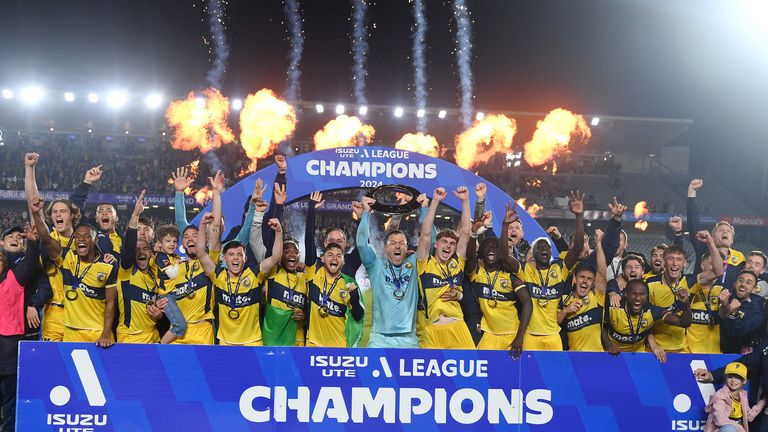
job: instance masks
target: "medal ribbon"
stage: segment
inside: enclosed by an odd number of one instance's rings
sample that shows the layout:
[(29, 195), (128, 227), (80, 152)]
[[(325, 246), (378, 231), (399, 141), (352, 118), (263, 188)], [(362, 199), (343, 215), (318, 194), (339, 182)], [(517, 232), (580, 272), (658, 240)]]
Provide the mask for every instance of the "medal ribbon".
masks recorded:
[(500, 271), (501, 270), (496, 270), (493, 280), (491, 280), (490, 274), (487, 269), (485, 269), (486, 273), (486, 277), (491, 291), (491, 296), (495, 301), (495, 297), (494, 293), (496, 292), (495, 287)]
[(330, 297), (337, 284), (341, 277), (340, 273), (334, 280), (329, 291), (328, 288), (328, 284), (327, 277), (324, 276), (323, 297), (322, 306), (326, 306), (327, 303), (330, 299)]
[(231, 289), (231, 284), (229, 272), (227, 271), (226, 281), (227, 283), (227, 291), (230, 297), (230, 306), (232, 310), (236, 309), (236, 297), (239, 291), (239, 290), (243, 275), (243, 273), (240, 274), (237, 281), (234, 293), (234, 296)]
[(85, 269), (82, 275), (80, 275), (80, 267), (81, 261), (79, 257), (78, 256), (75, 272), (75, 280), (76, 284), (73, 284), (72, 289), (76, 291), (79, 287), (80, 282), (81, 283), (83, 278), (87, 275), (88, 271), (90, 270), (94, 263), (92, 261)]

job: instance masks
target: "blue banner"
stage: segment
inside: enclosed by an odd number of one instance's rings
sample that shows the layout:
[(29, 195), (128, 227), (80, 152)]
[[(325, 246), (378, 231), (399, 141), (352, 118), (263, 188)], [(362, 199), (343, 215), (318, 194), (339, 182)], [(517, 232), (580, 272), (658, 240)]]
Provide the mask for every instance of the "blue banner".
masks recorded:
[[(133, 205), (137, 199), (137, 194), (122, 194), (100, 193), (94, 192), (89, 194), (86, 203), (91, 204), (107, 203)], [(145, 198), (148, 205), (161, 205), (174, 206), (174, 195), (146, 195)], [(26, 195), (24, 191), (12, 190), (4, 190), (0, 192), (0, 200), (26, 201)], [(58, 199), (68, 199), (72, 192), (63, 192), (41, 191), (40, 194), (44, 201), (49, 202)], [(187, 206), (199, 206), (193, 197), (187, 196), (184, 201)]]
[[(356, 188), (369, 189), (382, 185), (401, 184), (413, 187), (431, 198), (436, 187), (443, 187), (449, 192), (443, 203), (460, 211), (460, 202), (451, 192), (459, 186), (466, 186), (470, 189), (471, 205), (474, 206), (474, 186), (481, 181), (487, 183), (486, 208), (494, 213), (493, 224), (495, 231), (499, 234), (507, 202), (515, 201), (503, 190), (475, 174), (444, 160), (417, 153), (385, 147), (364, 147), (336, 148), (301, 154), (287, 159), (287, 203), (308, 197), (313, 191), (325, 191)], [(268, 183), (265, 197), (272, 197), (273, 180), (278, 169), (274, 164), (245, 178), (231, 187), (222, 195), (223, 211), (225, 218), (225, 233), (240, 223), (243, 213), (244, 203), (251, 195), (256, 179), (260, 178)], [(518, 204), (517, 208), (524, 231), (524, 236), (529, 242), (539, 237), (548, 237), (542, 227)], [(191, 223), (198, 224), (203, 211)], [(210, 211), (209, 204), (204, 211)]]
[(713, 385), (697, 383), (691, 370), (701, 367), (713, 369), (724, 365), (734, 356), (716, 355), (669, 355), (668, 364), (659, 364), (651, 353), (611, 355), (604, 353), (526, 352), (520, 360), (510, 359), (505, 351), (374, 349), (326, 349), (316, 348), (135, 345), (119, 344), (105, 351), (90, 344), (24, 342), (20, 343), (17, 424), (19, 431), (93, 432), (98, 431), (324, 431), (646, 431), (699, 430), (705, 423), (704, 402), (714, 390)]

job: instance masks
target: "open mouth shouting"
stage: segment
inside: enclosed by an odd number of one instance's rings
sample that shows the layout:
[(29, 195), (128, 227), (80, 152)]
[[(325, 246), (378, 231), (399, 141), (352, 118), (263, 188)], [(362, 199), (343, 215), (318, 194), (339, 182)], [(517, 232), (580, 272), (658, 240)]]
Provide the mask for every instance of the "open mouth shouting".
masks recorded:
[(89, 249), (87, 244), (84, 242), (78, 242), (76, 245), (76, 250), (78, 254), (82, 256), (87, 254)]

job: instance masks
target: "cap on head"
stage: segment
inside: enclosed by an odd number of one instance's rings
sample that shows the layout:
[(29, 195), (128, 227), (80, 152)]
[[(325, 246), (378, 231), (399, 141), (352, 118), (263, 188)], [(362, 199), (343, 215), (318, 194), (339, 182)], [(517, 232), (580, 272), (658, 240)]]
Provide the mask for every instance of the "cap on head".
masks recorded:
[(747, 367), (743, 363), (737, 362), (730, 362), (726, 367), (724, 373), (726, 375), (736, 375), (740, 377), (746, 381), (747, 379)]
[(3, 231), (2, 235), (2, 239), (3, 238), (15, 232), (21, 233), (25, 233), (21, 226), (13, 226)]

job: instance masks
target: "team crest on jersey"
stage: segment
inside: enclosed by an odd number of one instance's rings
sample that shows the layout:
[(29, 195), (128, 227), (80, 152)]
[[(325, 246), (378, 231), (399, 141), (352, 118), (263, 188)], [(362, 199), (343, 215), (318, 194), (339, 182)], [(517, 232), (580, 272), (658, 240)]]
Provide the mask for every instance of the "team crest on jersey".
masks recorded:
[[(720, 301), (720, 300), (718, 296), (711, 296), (709, 297), (711, 305), (716, 306)], [(757, 291), (757, 288), (754, 290)]]
[(507, 288), (509, 284), (510, 283), (506, 280), (504, 279), (500, 281), (500, 284), (502, 288)]
[(195, 261), (192, 266), (192, 271), (196, 271), (199, 270), (200, 266), (200, 263), (197, 261)]
[(549, 276), (551, 278), (557, 278), (558, 276), (558, 274), (557, 270), (554, 269), (550, 271)]
[(97, 278), (99, 282), (103, 282), (106, 280), (107, 276), (107, 274), (103, 272), (98, 272), (97, 274)]
[(648, 325), (648, 321), (645, 319), (641, 319), (639, 322), (639, 328), (646, 327)]
[(246, 288), (250, 288), (251, 284), (250, 278), (247, 278), (243, 280), (243, 286)]
[(458, 264), (454, 261), (453, 260), (449, 262), (448, 267), (454, 269), (458, 267)]
[(339, 292), (340, 297), (343, 299), (345, 299), (346, 298), (348, 294), (348, 290), (344, 289), (341, 289)]

